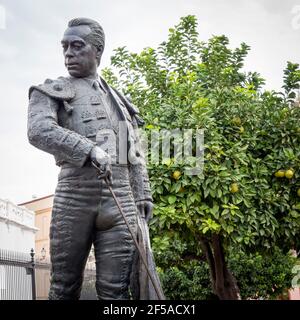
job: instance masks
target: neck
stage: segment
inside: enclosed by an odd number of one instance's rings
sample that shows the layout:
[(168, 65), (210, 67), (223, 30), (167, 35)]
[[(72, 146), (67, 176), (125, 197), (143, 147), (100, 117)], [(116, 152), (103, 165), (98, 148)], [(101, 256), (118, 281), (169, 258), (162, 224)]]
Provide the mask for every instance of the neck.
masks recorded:
[(84, 78), (88, 79), (92, 79), (93, 80), (98, 78), (98, 75), (97, 70), (96, 72), (92, 74), (87, 76), (87, 77)]

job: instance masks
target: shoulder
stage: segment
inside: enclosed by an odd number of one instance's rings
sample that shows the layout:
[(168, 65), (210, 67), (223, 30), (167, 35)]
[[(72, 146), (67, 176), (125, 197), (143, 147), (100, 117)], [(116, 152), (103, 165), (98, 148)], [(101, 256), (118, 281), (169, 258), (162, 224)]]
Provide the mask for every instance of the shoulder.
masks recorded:
[(70, 80), (69, 78), (64, 77), (60, 77), (54, 80), (50, 79), (46, 79), (43, 84), (35, 85), (30, 87), (29, 90), (29, 99), (30, 99), (33, 92), (36, 91), (51, 98), (53, 98), (59, 100), (71, 100), (75, 95), (75, 90), (74, 86)]

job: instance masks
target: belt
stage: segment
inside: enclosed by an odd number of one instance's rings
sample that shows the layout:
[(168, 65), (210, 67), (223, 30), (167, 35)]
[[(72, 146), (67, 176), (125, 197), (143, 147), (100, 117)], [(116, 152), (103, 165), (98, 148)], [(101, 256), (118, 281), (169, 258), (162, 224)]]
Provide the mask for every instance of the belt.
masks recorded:
[[(74, 165), (70, 163), (65, 162), (60, 165), (61, 169), (69, 168), (76, 169), (80, 169), (80, 167)], [(127, 164), (118, 164), (115, 163), (111, 164), (112, 168), (119, 168), (117, 167), (123, 168), (127, 168), (130, 166)], [(88, 160), (84, 165), (82, 168), (90, 168), (88, 167), (94, 168), (94, 166), (92, 164), (91, 160)]]

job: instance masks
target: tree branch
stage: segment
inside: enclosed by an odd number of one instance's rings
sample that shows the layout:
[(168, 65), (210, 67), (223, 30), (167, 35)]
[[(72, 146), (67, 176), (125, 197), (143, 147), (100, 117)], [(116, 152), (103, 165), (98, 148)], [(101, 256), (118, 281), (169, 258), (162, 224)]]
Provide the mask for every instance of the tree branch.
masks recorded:
[(216, 276), (216, 287), (218, 290), (224, 288), (224, 257), (222, 257), (223, 252), (222, 251), (222, 247), (219, 235), (213, 233), (212, 238), (212, 244), (214, 255), (215, 268)]
[(199, 236), (199, 240), (201, 247), (205, 254), (209, 265), (211, 276), (214, 283), (216, 279), (215, 264), (213, 254), (211, 249), (210, 244), (208, 240), (201, 236)]

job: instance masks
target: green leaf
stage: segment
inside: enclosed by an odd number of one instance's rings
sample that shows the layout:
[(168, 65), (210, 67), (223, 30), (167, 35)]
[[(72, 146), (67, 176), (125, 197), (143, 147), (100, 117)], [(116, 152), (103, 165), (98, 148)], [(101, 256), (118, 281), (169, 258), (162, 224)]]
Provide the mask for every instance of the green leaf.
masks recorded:
[(169, 197), (168, 195), (168, 200), (169, 204), (174, 204), (175, 203), (177, 198), (176, 197), (175, 195), (170, 195)]

